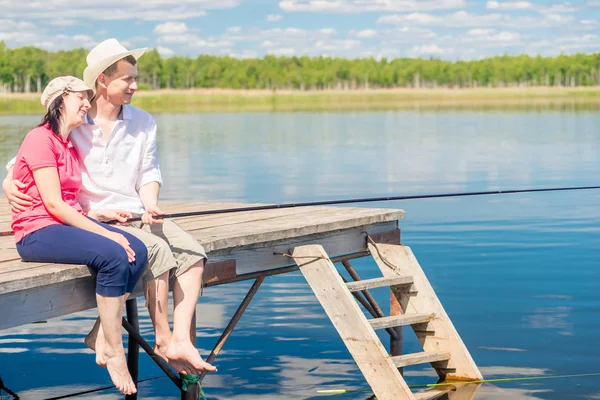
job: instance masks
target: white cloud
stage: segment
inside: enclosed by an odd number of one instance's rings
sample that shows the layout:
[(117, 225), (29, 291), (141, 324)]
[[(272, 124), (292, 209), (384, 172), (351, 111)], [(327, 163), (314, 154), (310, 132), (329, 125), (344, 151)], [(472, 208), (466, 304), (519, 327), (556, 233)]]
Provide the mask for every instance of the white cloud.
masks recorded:
[(3, 16), (11, 18), (46, 19), (51, 15), (60, 15), (63, 19), (88, 20), (133, 20), (156, 21), (183, 20), (207, 15), (206, 10), (213, 9), (233, 8), (238, 6), (242, 0), (182, 0), (177, 2), (175, 8), (172, 0), (105, 0), (101, 2), (93, 0), (82, 0), (77, 2), (61, 0), (32, 1), (14, 0), (2, 0), (1, 4)]
[(236, 33), (240, 32), (242, 28), (239, 26), (231, 26), (233, 27), (228, 27), (225, 32)]
[(475, 28), (477, 29), (472, 29), (467, 32), (467, 35), (476, 36), (483, 36), (488, 35), (494, 32), (494, 30), (493, 29), (489, 29)]
[(336, 30), (332, 28), (323, 28), (319, 30), (322, 33), (326, 35), (332, 35), (336, 33)]
[(161, 56), (166, 58), (171, 56), (175, 54), (175, 53), (172, 49), (165, 47), (161, 46), (157, 46), (156, 49)]
[(375, 30), (369, 29), (364, 29), (366, 30), (362, 30), (356, 33), (356, 36), (362, 38), (372, 38), (376, 36), (377, 36), (377, 32)]
[(558, 4), (542, 5), (533, 4), (531, 1), (502, 1), (488, 0), (485, 7), (490, 10), (507, 11), (519, 11), (528, 10), (537, 11), (543, 13), (568, 13), (577, 12), (579, 9), (568, 2)]
[(486, 6), (487, 9), (496, 10), (522, 10), (533, 9), (534, 7), (532, 3), (528, 1), (505, 1), (501, 2), (497, 1), (487, 1)]
[(160, 36), (157, 40), (157, 42), (162, 43), (181, 43), (181, 44), (190, 42), (198, 40), (198, 36), (194, 34), (188, 34), (184, 33), (182, 34), (172, 34)]
[(476, 41), (487, 42), (494, 42), (511, 43), (518, 42), (522, 37), (520, 33), (514, 32), (505, 31), (497, 32), (492, 29), (472, 29), (467, 32), (467, 38), (463, 41), (470, 42)]
[(570, 3), (564, 3), (560, 4), (555, 4), (548, 6), (543, 6), (539, 7), (539, 11), (545, 13), (571, 13), (579, 11), (579, 8), (574, 6)]
[(233, 46), (231, 41), (213, 37), (203, 38), (196, 34), (188, 33), (183, 33), (181, 34), (165, 35), (158, 38), (156, 42), (163, 44), (185, 44), (185, 48), (202, 49), (209, 49), (214, 48), (229, 49)]
[(58, 19), (53, 19), (46, 21), (47, 24), (52, 26), (61, 27), (68, 27), (73, 26), (77, 24), (77, 21), (72, 19), (56, 18)]
[(271, 54), (279, 56), (291, 56), (295, 55), (296, 51), (294, 48), (276, 48), (278, 49), (273, 49), (268, 51), (268, 54)]
[(160, 35), (177, 34), (184, 33), (189, 30), (188, 26), (183, 22), (165, 22), (167, 23), (160, 24), (155, 27), (154, 32)]
[(231, 52), (230, 52), (226, 54), (230, 57), (242, 59), (249, 58), (258, 58), (258, 54), (256, 51), (244, 49), (241, 53)]
[(454, 49), (450, 48), (441, 48), (434, 44), (426, 44), (422, 45), (416, 46), (409, 50), (409, 54), (413, 56), (439, 55), (448, 54), (454, 52)]
[(374, 12), (390, 11), (399, 12), (430, 11), (463, 8), (467, 6), (467, 2), (463, 0), (371, 0), (367, 1), (363, 0), (281, 0), (279, 3), (280, 8), (287, 12), (306, 12), (349, 13)]
[(562, 37), (552, 40), (545, 39), (534, 42), (528, 45), (528, 50), (532, 52), (534, 51), (539, 54), (548, 55), (555, 55), (561, 53), (561, 52), (566, 54), (578, 52), (596, 52), (600, 51), (600, 35), (596, 34), (585, 34), (583, 35), (573, 35)]
[(496, 27), (533, 28), (551, 27), (568, 25), (576, 20), (572, 16), (556, 14), (547, 14), (536, 16), (516, 16), (496, 13), (490, 14), (476, 14), (463, 11), (460, 11), (445, 15), (438, 15), (418, 13), (389, 15), (380, 17), (376, 22), (381, 24), (410, 25), (421, 25), (441, 27)]
[(267, 15), (266, 20), (269, 22), (277, 22), (282, 20), (283, 16), (281, 15), (277, 15), (269, 14), (271, 15)]

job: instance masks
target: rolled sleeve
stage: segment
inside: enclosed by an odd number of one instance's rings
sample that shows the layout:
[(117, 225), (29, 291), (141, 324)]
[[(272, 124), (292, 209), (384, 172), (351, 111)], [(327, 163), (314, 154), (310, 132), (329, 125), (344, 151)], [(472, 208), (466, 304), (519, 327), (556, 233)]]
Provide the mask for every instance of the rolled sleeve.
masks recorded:
[(151, 127), (148, 131), (144, 153), (137, 179), (136, 186), (136, 191), (146, 184), (152, 182), (156, 182), (162, 187), (162, 179), (157, 157), (156, 130), (156, 123), (153, 118), (151, 122)]
[(14, 166), (16, 162), (16, 157), (14, 157), (6, 164), (6, 168), (7, 172), (10, 168), (14, 167)]

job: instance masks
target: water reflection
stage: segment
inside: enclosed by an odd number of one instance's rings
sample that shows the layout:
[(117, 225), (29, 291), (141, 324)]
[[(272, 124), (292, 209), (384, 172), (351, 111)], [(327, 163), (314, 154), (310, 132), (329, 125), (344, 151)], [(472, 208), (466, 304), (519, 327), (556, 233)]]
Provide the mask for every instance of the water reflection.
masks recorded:
[[(562, 112), (546, 108), (537, 111), (390, 111), (351, 113), (271, 113), (159, 114), (159, 155), (165, 181), (162, 191), (164, 198), (195, 201), (288, 202), (397, 194), (597, 184), (600, 167), (600, 112)], [(522, 377), (590, 372), (595, 370), (600, 353), (592, 346), (600, 329), (597, 264), (600, 241), (600, 191), (590, 191), (448, 199), (372, 204), (365, 206), (405, 208), (407, 215), (401, 223), (403, 242), (411, 246), (485, 378)], [(322, 398), (314, 390), (333, 387), (364, 388), (366, 383), (300, 273), (268, 278), (217, 359), (219, 373), (207, 376), (205, 388), (209, 399)], [(83, 346), (83, 338), (96, 319), (95, 310), (0, 332), (0, 377), (26, 399), (38, 399), (106, 385), (109, 376), (94, 364), (94, 355)], [(598, 380), (589, 378), (483, 384), (475, 390), (474, 399), (538, 399), (591, 398), (599, 393)], [(207, 355), (248, 289), (248, 282), (206, 289), (197, 309), (198, 341), (203, 357)], [(36, 116), (0, 117), (0, 165), (15, 153), (23, 136), (40, 118)], [(140, 398), (178, 399), (172, 384), (164, 379), (140, 384)], [(406, 368), (408, 384), (432, 383), (438, 379), (431, 368)], [(377, 270), (369, 260), (357, 260), (352, 264), (363, 278), (374, 277)], [(148, 356), (141, 355), (140, 378), (161, 375)], [(152, 343), (152, 326), (140, 301), (141, 333)], [(415, 338), (406, 334), (405, 352), (421, 351)], [(86, 398), (113, 399), (121, 396), (109, 390)], [(378, 304), (388, 307), (387, 293), (373, 291)], [(448, 393), (447, 398), (455, 399), (463, 389)], [(343, 398), (366, 399), (363, 392)]]

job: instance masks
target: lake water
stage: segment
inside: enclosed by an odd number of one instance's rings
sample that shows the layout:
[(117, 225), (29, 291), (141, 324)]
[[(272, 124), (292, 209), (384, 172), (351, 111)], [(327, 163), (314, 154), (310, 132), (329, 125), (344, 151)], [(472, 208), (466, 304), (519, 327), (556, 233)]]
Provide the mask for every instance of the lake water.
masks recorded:
[[(163, 199), (281, 203), (344, 198), (600, 184), (600, 110), (541, 111), (408, 111), (297, 113), (226, 113), (158, 114), (160, 160), (164, 181)], [(486, 378), (546, 376), (600, 372), (600, 316), (600, 190), (520, 194), (363, 204), (367, 207), (403, 208), (407, 217), (400, 222), (404, 244), (411, 246), (467, 347)], [(315, 390), (337, 388), (360, 389), (368, 386), (300, 273), (268, 278), (216, 361), (219, 372), (206, 378), (204, 388), (208, 399), (288, 399), (327, 398)], [(93, 356), (82, 343), (96, 316), (92, 311), (0, 332), (0, 378), (23, 399), (42, 399), (106, 386), (110, 382), (107, 373), (95, 365)], [(480, 385), (474, 399), (600, 399), (600, 376), (518, 381)], [(251, 284), (246, 282), (206, 289), (198, 305), (198, 344), (205, 358)], [(0, 117), (0, 160), (8, 160), (38, 116)], [(166, 378), (140, 383), (140, 399), (177, 399), (179, 393)], [(415, 367), (405, 371), (409, 385), (436, 382), (431, 368)], [(141, 355), (140, 380), (162, 375), (145, 354)], [(363, 278), (377, 275), (377, 267), (364, 259), (353, 263)], [(151, 343), (152, 329), (146, 312), (140, 307), (142, 332)], [(80, 398), (121, 399), (113, 389)], [(416, 341), (406, 330), (405, 352), (419, 351)], [(368, 392), (332, 396), (333, 399), (367, 399)], [(373, 292), (381, 304), (388, 304), (385, 292)]]

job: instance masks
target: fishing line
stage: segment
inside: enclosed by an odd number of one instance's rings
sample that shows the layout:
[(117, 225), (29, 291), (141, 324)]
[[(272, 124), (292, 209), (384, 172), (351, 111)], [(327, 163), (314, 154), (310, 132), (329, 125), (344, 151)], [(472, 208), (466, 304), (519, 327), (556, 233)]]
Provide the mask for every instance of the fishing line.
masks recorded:
[[(107, 386), (88, 390), (55, 397), (47, 398), (43, 400), (57, 400), (69, 398), (78, 396), (86, 394), (94, 393), (115, 388), (114, 384), (113, 386)], [(137, 381), (138, 384), (141, 383), (164, 378), (168, 378), (165, 374), (164, 376), (159, 376), (145, 379)]]
[[(546, 379), (556, 379), (582, 377), (600, 376), (600, 372), (593, 373), (588, 373), (564, 375), (543, 376), (525, 377), (502, 378), (478, 380), (474, 381), (469, 381), (447, 382), (430, 384), (412, 385), (408, 387), (411, 389), (428, 388), (437, 387), (463, 385), (486, 383), (495, 383), (519, 381), (539, 380)], [(349, 393), (368, 392), (372, 390), (370, 389), (335, 389), (317, 390), (316, 393), (323, 394), (342, 394)]]
[[(539, 192), (562, 191), (587, 190), (600, 189), (600, 186), (579, 186), (577, 187), (543, 188), (533, 189), (518, 189), (487, 191), (444, 193), (420, 195), (396, 196), (350, 199), (320, 201), (300, 203), (287, 203), (275, 205), (254, 206), (224, 209), (166, 214), (156, 217), (162, 219), (221, 214), (254, 211), (303, 207), (346, 204), (357, 203), (412, 200), (417, 199), (443, 198), (506, 194), (525, 193)], [(0, 232), (0, 237), (14, 235), (12, 231)], [(128, 219), (128, 222), (132, 222), (141, 221), (141, 217)], [(119, 222), (115, 220), (106, 222), (112, 224)]]

